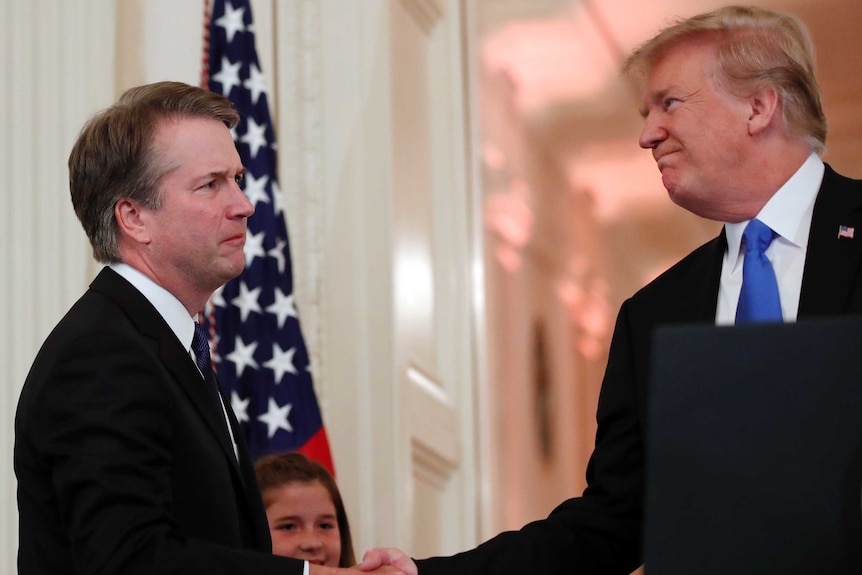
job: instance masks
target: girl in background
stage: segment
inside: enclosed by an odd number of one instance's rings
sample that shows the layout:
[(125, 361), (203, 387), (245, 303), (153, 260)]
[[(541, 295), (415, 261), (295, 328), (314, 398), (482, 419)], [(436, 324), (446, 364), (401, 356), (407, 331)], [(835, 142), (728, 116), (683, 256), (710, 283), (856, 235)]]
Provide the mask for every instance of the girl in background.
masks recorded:
[(350, 567), (356, 564), (348, 521), (341, 496), (333, 477), (323, 466), (294, 451), (262, 457), (255, 464), (255, 471), (265, 507), (272, 538), (273, 554), (306, 560), (312, 563), (335, 567)]

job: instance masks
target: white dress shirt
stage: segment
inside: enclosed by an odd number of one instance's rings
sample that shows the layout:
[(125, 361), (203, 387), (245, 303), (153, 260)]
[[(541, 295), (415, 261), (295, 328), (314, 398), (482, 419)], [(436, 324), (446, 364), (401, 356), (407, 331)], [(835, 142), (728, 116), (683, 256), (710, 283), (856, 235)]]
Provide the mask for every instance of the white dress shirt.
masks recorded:
[[(801, 289), (801, 284), (815, 199), (821, 184), (825, 169), (823, 161), (813, 152), (797, 171), (771, 198), (756, 217), (778, 234), (766, 251), (766, 255), (774, 267), (777, 281), (783, 318), (786, 323), (796, 321)], [(744, 254), (742, 248), (742, 234), (749, 220), (741, 222), (725, 224), (727, 247), (722, 266), (716, 315), (716, 325), (733, 325), (742, 283), (742, 273)]]

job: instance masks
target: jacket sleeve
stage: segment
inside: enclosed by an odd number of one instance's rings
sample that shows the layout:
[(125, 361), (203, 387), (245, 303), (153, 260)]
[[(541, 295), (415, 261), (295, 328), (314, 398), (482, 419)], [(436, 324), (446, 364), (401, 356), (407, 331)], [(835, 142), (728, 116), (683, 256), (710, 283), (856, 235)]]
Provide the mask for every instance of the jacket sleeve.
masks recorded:
[(539, 572), (600, 575), (628, 575), (641, 564), (644, 473), (644, 452), (640, 386), (644, 368), (636, 358), (629, 321), (629, 306), (624, 304), (618, 316), (598, 405), (596, 445), (587, 469), (588, 486), (582, 496), (569, 499), (560, 504), (547, 518), (528, 524), (518, 531), (502, 533), (474, 549), (449, 557), (438, 557), (416, 561), (421, 575), (467, 575), (473, 573), (493, 575), (526, 575)]

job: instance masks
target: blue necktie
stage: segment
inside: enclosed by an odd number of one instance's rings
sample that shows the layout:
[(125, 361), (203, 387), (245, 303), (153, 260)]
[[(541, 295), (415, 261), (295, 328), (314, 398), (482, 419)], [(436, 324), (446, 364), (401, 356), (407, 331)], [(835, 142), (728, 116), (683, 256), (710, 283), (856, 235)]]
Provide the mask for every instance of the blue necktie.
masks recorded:
[(208, 336), (205, 330), (199, 323), (195, 321), (195, 329), (192, 344), (192, 348), (196, 357), (196, 363), (202, 374), (206, 383), (211, 386), (210, 400), (214, 402), (211, 406), (222, 413), (224, 425), (219, 426), (218, 431), (222, 441), (228, 446), (232, 446), (233, 453), (237, 458), (239, 457), (236, 445), (233, 439), (234, 435), (229, 429), (230, 425), (229, 421), (228, 410), (222, 399), (212, 366)]
[(195, 322), (195, 330), (192, 343), (192, 348), (195, 353), (197, 365), (205, 379), (209, 379), (212, 372), (212, 364), (207, 334), (204, 329), (199, 323)]
[(782, 315), (777, 282), (773, 267), (764, 253), (776, 235), (771, 229), (759, 220), (755, 219), (749, 222), (743, 234), (745, 249), (743, 265), (743, 281), (736, 314), (736, 324), (763, 322), (782, 322)]

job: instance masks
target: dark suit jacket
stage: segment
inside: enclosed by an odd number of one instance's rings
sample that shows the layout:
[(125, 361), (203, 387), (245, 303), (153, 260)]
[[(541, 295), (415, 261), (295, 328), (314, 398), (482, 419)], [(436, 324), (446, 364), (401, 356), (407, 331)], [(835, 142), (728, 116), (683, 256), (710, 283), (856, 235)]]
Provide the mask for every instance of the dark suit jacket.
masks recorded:
[(238, 574), (302, 574), (302, 562), (272, 555), (268, 525), (248, 453), (227, 401), (241, 458), (236, 460), (215, 390), (202, 379), (187, 350), (144, 296), (119, 275), (106, 267), (48, 337), (35, 360), (21, 393), (15, 424), (14, 467), (18, 479), (19, 537), (18, 569), (20, 574)]
[[(486, 575), (523, 575), (538, 573), (628, 574), (642, 562), (642, 520), (647, 392), (652, 333), (658, 325), (701, 322), (714, 324), (723, 254), (727, 248), (723, 230), (719, 237), (703, 245), (623, 303), (616, 324), (598, 407), (596, 445), (587, 470), (588, 486), (582, 497), (569, 499), (556, 508), (547, 519), (529, 524), (519, 531), (503, 533), (471, 551), (448, 558), (434, 558), (418, 562), (420, 575), (464, 575), (474, 573)], [(828, 165), (815, 203), (798, 311), (798, 320), (818, 316), (862, 313), (862, 239), (838, 238), (838, 225), (846, 225), (862, 231), (862, 182), (839, 176)]]

